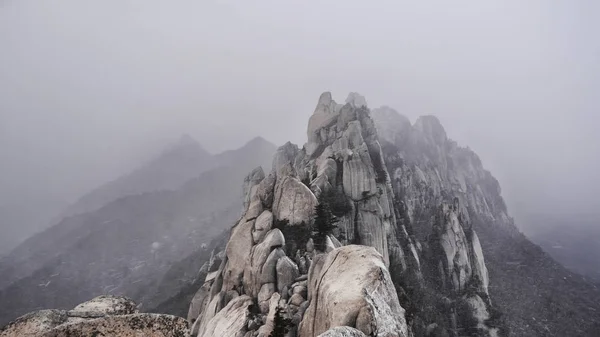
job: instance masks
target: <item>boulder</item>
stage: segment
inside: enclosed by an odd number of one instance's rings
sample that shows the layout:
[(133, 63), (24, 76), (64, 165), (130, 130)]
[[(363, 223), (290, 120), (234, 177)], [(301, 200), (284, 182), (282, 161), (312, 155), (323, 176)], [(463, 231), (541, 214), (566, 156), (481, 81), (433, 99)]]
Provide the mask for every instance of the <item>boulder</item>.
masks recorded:
[(354, 328), (346, 326), (342, 326), (344, 327), (337, 327), (330, 329), (323, 333), (318, 336), (319, 337), (368, 337), (362, 332)]
[(350, 326), (362, 331), (365, 335), (383, 337), (393, 336), (404, 337), (408, 336), (408, 329), (404, 315), (404, 310), (400, 305), (395, 289), (381, 255), (372, 247), (352, 245), (338, 248), (325, 255), (322, 262), (314, 262), (321, 267), (312, 267), (309, 276), (309, 304), (299, 328), (299, 337), (312, 337), (317, 336), (336, 326)]
[(267, 283), (276, 283), (275, 274), (275, 267), (277, 260), (273, 261), (272, 272), (273, 273), (272, 277), (268, 277), (264, 282), (261, 279), (263, 272), (264, 266), (273, 250), (279, 247), (283, 247), (285, 244), (285, 239), (281, 231), (276, 228), (268, 232), (262, 242), (252, 247), (246, 258), (247, 262), (244, 268), (243, 282), (245, 293), (253, 297), (256, 297), (262, 284)]
[(298, 293), (294, 293), (296, 294), (293, 294), (289, 301), (290, 304), (294, 305), (299, 307), (305, 300), (303, 296), (302, 296)]
[(138, 312), (136, 303), (132, 300), (126, 297), (107, 295), (102, 295), (80, 304), (68, 313), (73, 316), (92, 316), (115, 315), (120, 315), (133, 314)]
[(273, 207), (273, 213), (276, 220), (288, 220), (290, 225), (299, 225), (303, 223), (310, 223), (314, 214), (314, 209), (317, 203), (317, 199), (310, 189), (297, 179), (293, 177), (285, 176), (278, 179), (275, 189), (275, 193)]
[(64, 324), (38, 336), (43, 337), (62, 337), (85, 336), (109, 336), (132, 337), (142, 336), (153, 337), (184, 337), (188, 332), (186, 319), (169, 315), (142, 313), (137, 314), (121, 315), (110, 315), (99, 318), (89, 319), (84, 320), (74, 323)]
[(273, 159), (273, 166), (272, 168), (277, 178), (288, 175), (295, 175), (294, 171), (293, 166), (294, 161), (299, 151), (298, 147), (290, 142), (288, 142), (277, 149)]
[(220, 292), (209, 301), (203, 309), (202, 313), (194, 323), (191, 328), (191, 336), (197, 336), (199, 331), (202, 331), (212, 319), (212, 318), (216, 316), (223, 307), (225, 299), (225, 292)]
[(258, 190), (259, 186), (255, 184), (251, 189), (249, 196), (249, 200), (247, 209), (244, 217), (248, 220), (253, 220), (257, 218), (262, 212), (264, 208), (261, 200), (258, 194)]
[(257, 193), (265, 208), (271, 208), (273, 203), (274, 190), (276, 179), (275, 173), (272, 172), (264, 179), (260, 182)]
[(244, 179), (243, 185), (244, 205), (244, 209), (247, 209), (248, 205), (249, 205), (252, 194), (252, 189), (262, 181), (265, 177), (264, 171), (263, 171), (262, 167), (257, 167), (250, 172)]
[(289, 287), (293, 284), (296, 278), (300, 275), (298, 267), (289, 257), (285, 256), (278, 260), (276, 265), (277, 279), (277, 288), (280, 293), (282, 293), (284, 288)]
[(259, 328), (258, 333), (258, 337), (268, 337), (273, 330), (274, 326), (274, 320), (277, 309), (279, 305), (280, 297), (279, 293), (274, 293), (269, 301), (268, 313), (265, 324)]
[(276, 291), (276, 287), (275, 283), (266, 283), (261, 286), (261, 288), (257, 297), (259, 302), (261, 302), (266, 301), (270, 299), (272, 295)]
[(68, 318), (66, 310), (41, 310), (35, 312), (29, 313), (18, 318), (0, 329), (0, 336), (5, 337), (36, 337), (41, 335), (66, 322)]
[(293, 291), (293, 294), (298, 294), (304, 298), (308, 297), (307, 296), (307, 289), (306, 285), (297, 285), (299, 286), (295, 286), (292, 291)]
[(203, 309), (206, 304), (206, 300), (210, 292), (210, 283), (204, 283), (196, 293), (192, 299), (188, 312), (187, 319), (191, 326), (193, 324), (201, 313)]
[(255, 303), (249, 296), (243, 295), (232, 300), (207, 323), (198, 333), (197, 337), (211, 337), (215, 336), (230, 337), (236, 337), (245, 334), (249, 319), (250, 307)]
[(260, 243), (267, 233), (271, 229), (273, 222), (273, 213), (268, 210), (264, 210), (256, 220), (252, 233), (252, 237), (255, 244)]
[(262, 267), (260, 276), (259, 280), (260, 284), (268, 283), (273, 282), (274, 284), (277, 280), (277, 272), (276, 267), (277, 263), (281, 258), (286, 257), (284, 250), (281, 248), (277, 248), (271, 252), (267, 259)]
[(238, 224), (232, 229), (232, 233), (226, 247), (226, 252), (227, 262), (223, 274), (223, 290), (227, 291), (237, 289), (242, 285), (242, 281), (247, 260), (251, 253), (253, 247), (252, 232), (255, 221), (247, 221), (243, 217)]

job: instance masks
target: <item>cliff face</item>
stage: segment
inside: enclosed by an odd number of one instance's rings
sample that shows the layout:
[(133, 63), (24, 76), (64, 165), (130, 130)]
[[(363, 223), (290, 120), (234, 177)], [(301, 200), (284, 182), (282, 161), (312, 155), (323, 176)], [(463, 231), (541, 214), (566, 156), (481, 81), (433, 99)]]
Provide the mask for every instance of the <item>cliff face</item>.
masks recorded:
[[(428, 175), (432, 180), (437, 171), (419, 172), (405, 165), (398, 148), (386, 166), (386, 154), (383, 150), (364, 98), (352, 92), (344, 104), (337, 104), (327, 92), (320, 97), (307, 129), (308, 143), (301, 149), (289, 142), (276, 152), (271, 172), (267, 175), (261, 170), (255, 170), (245, 180), (246, 212), (232, 230), (220, 268), (206, 278), (206, 282), (195, 296), (189, 317), (193, 336), (208, 336), (219, 326), (231, 328), (227, 312), (236, 312), (236, 321), (244, 321), (229, 332), (231, 336), (267, 336), (273, 331), (275, 312), (292, 320), (291, 334), (302, 336), (317, 336), (336, 326), (349, 326), (368, 336), (457, 336), (460, 330), (487, 336), (498, 336), (498, 329), (488, 323), (492, 308), (488, 290), (489, 278), (477, 233), (469, 226), (467, 186), (463, 196), (434, 194), (425, 185)], [(426, 120), (418, 125), (427, 137), (425, 145), (446, 139), (438, 134), (440, 126)], [(413, 234), (413, 223), (419, 215), (431, 211), (431, 216), (421, 230), (422, 236)], [(335, 227), (324, 232), (321, 227), (329, 220), (328, 211), (335, 217)], [(490, 207), (484, 196), (475, 197), (479, 207)], [(427, 199), (427, 207), (411, 199), (415, 198)]]
[[(434, 116), (420, 117), (413, 126), (406, 118), (387, 106), (372, 111), (392, 185), (399, 215), (398, 220), (421, 245), (424, 259), (442, 259), (437, 271), (424, 268), (424, 272), (442, 293), (459, 288), (464, 284), (461, 275), (471, 274), (472, 278), (480, 281), (480, 297), (485, 301), (488, 293), (495, 307), (490, 314), (489, 324), (510, 330), (510, 336), (596, 336), (600, 330), (597, 313), (600, 309), (600, 294), (596, 286), (562, 267), (518, 231), (508, 214), (497, 180), (484, 168), (478, 156), (470, 149), (460, 147), (446, 136), (444, 129)], [(440, 202), (457, 198), (459, 204), (439, 210)], [(448, 243), (447, 238), (458, 238), (456, 246)], [(463, 262), (467, 256), (471, 260), (470, 269)], [(461, 244), (464, 235), (470, 243)], [(474, 305), (475, 301), (469, 300), (468, 305)]]

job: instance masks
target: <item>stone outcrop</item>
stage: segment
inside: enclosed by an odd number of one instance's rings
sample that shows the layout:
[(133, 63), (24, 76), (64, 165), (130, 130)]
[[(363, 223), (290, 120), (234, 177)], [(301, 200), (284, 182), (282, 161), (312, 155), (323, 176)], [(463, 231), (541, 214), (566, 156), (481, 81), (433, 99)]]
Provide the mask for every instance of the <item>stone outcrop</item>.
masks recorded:
[(90, 336), (121, 336), (126, 337), (130, 336), (167, 337), (184, 337), (188, 332), (187, 323), (185, 319), (169, 315), (138, 313), (134, 302), (124, 297), (110, 296), (100, 296), (77, 306), (72, 310), (42, 310), (25, 315), (10, 323), (0, 331), (0, 336), (5, 337), (67, 337)]
[(32, 337), (39, 336), (67, 322), (68, 318), (66, 310), (60, 310), (51, 309), (47, 310), (42, 310), (30, 313), (20, 317), (10, 323), (0, 330), (0, 336), (5, 337)]
[(336, 327), (328, 330), (322, 334), (317, 337), (367, 337), (364, 333), (359, 330), (349, 327), (346, 326), (342, 327)]
[(187, 332), (187, 325), (185, 320), (179, 317), (167, 315), (140, 313), (141, 314), (109, 316), (81, 321), (76, 323), (69, 323), (61, 325), (39, 336), (44, 337), (63, 337), (86, 336), (107, 336), (136, 337), (141, 335), (151, 337), (185, 337)]
[(137, 313), (136, 304), (129, 298), (118, 296), (100, 296), (78, 305), (70, 312), (71, 315), (88, 316), (120, 315), (124, 315)]
[[(209, 324), (226, 309), (231, 301), (239, 301), (239, 296), (248, 296), (253, 303), (258, 318), (249, 320), (247, 333), (264, 335), (271, 330), (269, 317), (273, 314), (274, 306), (293, 322), (292, 333), (296, 332), (298, 325), (306, 316), (317, 294), (326, 291), (325, 287), (311, 292), (317, 278), (310, 279), (306, 273), (317, 273), (326, 261), (324, 253), (335, 254), (341, 249), (347, 266), (363, 264), (362, 272), (374, 272), (378, 269), (383, 278), (365, 276), (364, 283), (354, 285), (359, 292), (352, 297), (347, 292), (347, 300), (356, 302), (357, 309), (348, 308), (347, 317), (361, 313), (361, 328), (366, 332), (390, 330), (392, 326), (406, 335), (407, 327), (387, 268), (389, 264), (406, 266), (404, 250), (414, 251), (413, 243), (407, 234), (403, 242), (398, 241), (406, 231), (396, 232), (392, 190), (373, 122), (370, 118), (365, 99), (357, 94), (351, 94), (345, 104), (337, 104), (328, 93), (324, 93), (320, 98), (307, 130), (308, 142), (302, 149), (288, 142), (277, 150), (273, 160), (272, 171), (266, 176), (259, 170), (253, 170), (244, 181), (246, 212), (232, 230), (218, 275), (197, 294), (190, 307), (190, 316), (198, 315), (191, 329), (192, 336), (200, 336)], [(336, 231), (325, 236), (322, 248), (315, 247), (312, 236), (316, 205), (320, 202), (327, 202), (341, 224)], [(357, 323), (330, 317), (327, 328)], [(298, 331), (299, 336), (316, 336), (327, 329), (314, 332)], [(370, 246), (367, 260), (360, 252)], [(329, 282), (334, 282), (335, 273), (327, 274)], [(343, 247), (351, 242), (365, 246)], [(383, 297), (393, 300), (386, 302), (380, 302)], [(393, 313), (399, 316), (391, 319)]]
[(246, 331), (251, 307), (253, 305), (253, 301), (249, 296), (243, 295), (232, 300), (203, 326), (198, 330), (198, 336), (203, 337), (210, 337), (217, 336), (230, 337), (243, 336)]
[(289, 176), (278, 179), (275, 189), (275, 194), (273, 208), (274, 217), (278, 220), (285, 220), (289, 221), (290, 225), (299, 225), (303, 223), (307, 224), (311, 221), (317, 201), (316, 198), (310, 189), (296, 178)]
[(312, 269), (309, 275), (309, 283), (310, 303), (305, 313), (299, 329), (300, 336), (317, 336), (333, 327), (340, 326), (350, 326), (362, 331), (365, 335), (382, 337), (387, 336), (408, 336), (408, 330), (404, 316), (404, 309), (400, 306), (396, 292), (388, 271), (383, 262), (382, 256), (372, 247), (350, 245), (335, 249), (325, 256), (319, 266)]
[[(473, 225), (473, 216), (480, 222), (496, 223), (512, 234), (516, 231), (506, 212), (506, 207), (500, 196), (498, 182), (483, 168), (480, 160), (471, 150), (460, 147), (448, 138), (439, 120), (433, 116), (421, 116), (412, 127), (408, 119), (388, 107), (373, 110), (374, 121), (379, 133), (388, 172), (391, 176), (391, 185), (396, 204), (395, 210), (399, 226), (403, 226), (415, 244), (413, 254), (423, 273), (424, 279), (410, 277), (408, 283), (411, 287), (418, 285), (430, 291), (430, 295), (420, 296), (420, 300), (432, 306), (447, 308), (444, 319), (427, 322), (426, 326), (413, 326), (414, 333), (426, 335), (428, 330), (437, 331), (437, 335), (451, 335), (458, 329), (476, 331), (483, 336), (493, 336), (498, 330), (487, 326), (481, 312), (490, 312), (492, 304), (488, 289), (490, 281), (480, 241)], [(465, 305), (466, 298), (479, 305)], [(459, 312), (448, 309), (462, 307)]]
[[(292, 321), (290, 336), (315, 337), (321, 334), (339, 335), (394, 336), (424, 335), (431, 325), (444, 333), (458, 330), (465, 323), (491, 336), (492, 332), (486, 325), (481, 303), (488, 314), (491, 303), (487, 290), (489, 279), (477, 233), (469, 226), (469, 213), (461, 204), (462, 194), (451, 200), (444, 192), (450, 186), (468, 187), (459, 174), (449, 186), (436, 168), (406, 165), (406, 157), (418, 159), (427, 158), (429, 163), (441, 161), (445, 154), (438, 145), (449, 140), (435, 117), (422, 117), (415, 126), (389, 108), (381, 108), (377, 113), (386, 117), (397, 131), (385, 127), (383, 133), (395, 142), (416, 144), (420, 150), (405, 154), (386, 140), (383, 148), (364, 97), (352, 92), (344, 104), (337, 104), (327, 92), (320, 97), (307, 129), (308, 142), (301, 149), (289, 142), (279, 148), (273, 159), (272, 171), (266, 176), (259, 170), (251, 171), (244, 184), (246, 211), (232, 231), (223, 262), (214, 281), (204, 285), (190, 307), (198, 317), (192, 328), (192, 336), (198, 335), (234, 301), (252, 302), (255, 317), (247, 319), (245, 334), (267, 336), (272, 330), (272, 317), (276, 309)], [(323, 202), (337, 219), (336, 228), (316, 245), (314, 240), (315, 206)], [(415, 302), (428, 306), (409, 321), (405, 318), (404, 304), (410, 307)], [(435, 313), (427, 310), (445, 305), (449, 312)], [(425, 223), (417, 229), (412, 224), (416, 218)], [(459, 316), (451, 307), (463, 307)], [(482, 208), (491, 203), (486, 201), (478, 204)], [(438, 184), (428, 188), (434, 178)], [(412, 290), (409, 298), (405, 288)]]

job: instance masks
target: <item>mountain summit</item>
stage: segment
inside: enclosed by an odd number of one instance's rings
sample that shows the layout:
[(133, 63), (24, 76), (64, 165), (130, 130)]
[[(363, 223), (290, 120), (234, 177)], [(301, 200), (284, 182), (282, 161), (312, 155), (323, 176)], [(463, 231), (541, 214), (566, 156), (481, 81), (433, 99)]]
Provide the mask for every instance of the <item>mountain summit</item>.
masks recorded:
[[(289, 329), (301, 336), (343, 336), (337, 327), (344, 326), (355, 336), (410, 336), (441, 335), (460, 330), (487, 336), (497, 336), (502, 328), (491, 319), (495, 311), (489, 291), (489, 277), (479, 239), (469, 221), (467, 209), (458, 196), (441, 197), (430, 214), (429, 239), (421, 242), (415, 234), (410, 218), (416, 208), (406, 204), (406, 196), (393, 192), (401, 187), (396, 165), (387, 166), (374, 122), (362, 96), (352, 92), (344, 104), (336, 103), (329, 92), (320, 97), (307, 129), (308, 143), (301, 149), (288, 142), (275, 153), (272, 170), (267, 176), (260, 170), (253, 171), (245, 180), (246, 211), (232, 231), (220, 265), (195, 295), (188, 317), (192, 324), (191, 335), (203, 337), (215, 336), (218, 331), (227, 336), (270, 336), (277, 327), (276, 316), (283, 314), (291, 320)], [(434, 119), (424, 118), (419, 129), (434, 143), (442, 139)], [(257, 304), (255, 315), (263, 319), (246, 315)]]

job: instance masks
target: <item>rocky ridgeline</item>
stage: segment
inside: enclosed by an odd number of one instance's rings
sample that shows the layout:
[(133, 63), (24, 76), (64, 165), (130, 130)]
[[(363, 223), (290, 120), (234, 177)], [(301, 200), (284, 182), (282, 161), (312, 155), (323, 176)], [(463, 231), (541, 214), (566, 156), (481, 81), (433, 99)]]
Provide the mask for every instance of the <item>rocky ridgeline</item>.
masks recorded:
[(0, 332), (0, 336), (5, 337), (59, 337), (116, 336), (126, 337), (130, 336), (165, 337), (182, 337), (187, 335), (187, 322), (182, 318), (166, 315), (139, 313), (134, 302), (124, 297), (108, 296), (100, 296), (77, 306), (72, 310), (42, 310), (25, 315), (5, 326)]
[[(437, 337), (470, 335), (498, 337), (499, 331), (488, 290), (489, 279), (479, 239), (471, 225), (470, 212), (508, 220), (503, 203), (486, 194), (472, 182), (498, 184), (490, 176), (482, 175), (477, 157), (449, 145), (439, 121), (432, 117), (421, 118), (414, 126), (389, 108), (377, 109), (375, 123), (363, 97), (355, 93), (350, 94), (344, 105), (336, 103), (329, 93), (323, 93), (308, 124), (308, 143), (301, 149), (290, 142), (279, 148), (274, 157), (271, 171), (267, 174), (260, 168), (253, 170), (244, 180), (244, 214), (232, 229), (225, 249), (212, 255), (201, 271), (206, 278), (190, 304), (188, 315), (189, 335), (196, 337), (227, 336), (235, 337), (280, 336), (283, 329), (287, 337), (323, 337), (360, 336), (397, 337), (420, 336)], [(335, 228), (324, 235), (315, 233), (320, 217), (318, 210), (326, 207), (336, 219)], [(23, 317), (8, 326), (9, 331), (23, 325), (27, 318)], [(457, 151), (456, 162), (449, 161), (446, 151)], [(119, 319), (125, 315), (99, 319)]]
[[(464, 195), (442, 195), (453, 190), (440, 185), (436, 194), (430, 195), (430, 186), (421, 189), (432, 172), (417, 171), (406, 162), (400, 148), (392, 148), (391, 141), (386, 141), (387, 148), (397, 152), (392, 163), (386, 163), (377, 132), (364, 98), (352, 92), (344, 104), (335, 103), (330, 93), (323, 93), (308, 126), (308, 142), (301, 150), (290, 142), (279, 148), (274, 158), (271, 172), (267, 175), (259, 168), (250, 173), (244, 183), (246, 212), (232, 230), (226, 249), (208, 267), (211, 271), (193, 299), (188, 316), (192, 336), (269, 336), (277, 324), (274, 319), (279, 315), (291, 321), (287, 336), (455, 336), (474, 333), (484, 336), (496, 336), (499, 330), (489, 325), (492, 307), (488, 292), (488, 275), (477, 234), (469, 225), (468, 210), (461, 201), (469, 203), (467, 186)], [(326, 202), (337, 219), (336, 227), (318, 248), (312, 237), (316, 205)], [(413, 127), (429, 137), (425, 141), (435, 143), (440, 134), (434, 119), (425, 117)], [(427, 223), (419, 228), (429, 235), (421, 237), (414, 233), (415, 220), (424, 218), (423, 214), (428, 214)], [(492, 207), (484, 198), (473, 202), (479, 207)], [(436, 202), (435, 209), (422, 209), (419, 198), (428, 205)], [(384, 129), (382, 133), (396, 136), (398, 132)]]

